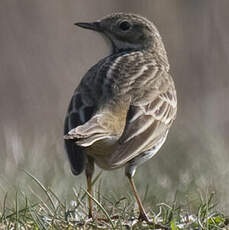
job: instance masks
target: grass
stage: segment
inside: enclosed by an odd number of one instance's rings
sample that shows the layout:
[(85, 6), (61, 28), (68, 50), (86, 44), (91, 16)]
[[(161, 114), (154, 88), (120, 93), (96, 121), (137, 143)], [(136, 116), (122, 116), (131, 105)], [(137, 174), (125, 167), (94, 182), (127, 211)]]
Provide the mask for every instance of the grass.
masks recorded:
[[(138, 211), (135, 205), (135, 200), (131, 195), (127, 197), (122, 197), (117, 200), (113, 196), (108, 194), (104, 196), (100, 193), (100, 185), (93, 198), (94, 206), (94, 220), (87, 218), (87, 196), (89, 195), (86, 190), (82, 188), (74, 189), (74, 195), (71, 202), (67, 202), (59, 198), (56, 193), (49, 188), (45, 187), (39, 180), (28, 172), (24, 172), (39, 186), (43, 194), (31, 190), (32, 197), (19, 189), (15, 191), (15, 197), (13, 200), (8, 198), (8, 193), (5, 194), (4, 198), (0, 203), (2, 208), (0, 211), (0, 230), (7, 229), (44, 229), (48, 230), (55, 229), (142, 229), (159, 229), (153, 224), (149, 224), (138, 221)], [(165, 229), (177, 230), (182, 229), (208, 229), (212, 230), (223, 229), (229, 229), (229, 220), (227, 216), (217, 210), (215, 195), (212, 193), (205, 198), (199, 196), (198, 206), (195, 210), (190, 201), (185, 205), (178, 205), (177, 200), (170, 204), (166, 203), (160, 203), (153, 207), (148, 213), (154, 223), (163, 225)], [(93, 184), (100, 178), (101, 172), (94, 178)]]

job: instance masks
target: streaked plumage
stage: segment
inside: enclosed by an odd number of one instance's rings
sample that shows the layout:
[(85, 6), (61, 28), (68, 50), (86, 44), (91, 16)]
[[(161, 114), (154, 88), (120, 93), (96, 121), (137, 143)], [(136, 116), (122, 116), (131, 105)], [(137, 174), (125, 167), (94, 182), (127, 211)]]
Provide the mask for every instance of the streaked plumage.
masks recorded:
[[(176, 115), (177, 105), (176, 92), (173, 80), (169, 72), (169, 65), (165, 49), (160, 36), (155, 26), (150, 22), (141, 16), (130, 14), (117, 13), (106, 17), (94, 23), (76, 23), (81, 27), (96, 30), (104, 34), (110, 39), (113, 47), (113, 51), (111, 55), (103, 59), (93, 66), (82, 79), (73, 96), (66, 116), (65, 125), (65, 144), (72, 168), (73, 173), (77, 175), (86, 167), (86, 173), (92, 176), (93, 170), (93, 162), (103, 169), (109, 170), (125, 166), (125, 171), (127, 176), (131, 180), (138, 165), (151, 158), (160, 148), (163, 144), (167, 136), (170, 127)], [(148, 220), (143, 208), (139, 206), (141, 219)]]

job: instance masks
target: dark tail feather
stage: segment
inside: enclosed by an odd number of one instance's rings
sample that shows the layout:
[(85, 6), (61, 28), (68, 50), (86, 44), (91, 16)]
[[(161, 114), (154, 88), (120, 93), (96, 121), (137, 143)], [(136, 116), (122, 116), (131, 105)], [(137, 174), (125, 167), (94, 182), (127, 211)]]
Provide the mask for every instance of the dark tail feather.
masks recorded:
[[(65, 149), (67, 153), (71, 167), (72, 172), (74, 175), (78, 175), (83, 171), (85, 167), (85, 163), (86, 157), (84, 153), (83, 152), (82, 147), (81, 147), (76, 144), (74, 140), (64, 140), (65, 144)], [(66, 117), (65, 121), (64, 130), (64, 131), (65, 136), (69, 131), (72, 128), (70, 127), (69, 126), (69, 117)]]
[(71, 166), (72, 173), (75, 175), (78, 175), (84, 170), (85, 166), (85, 156), (82, 151), (82, 147), (76, 145), (74, 140), (65, 140), (65, 147)]

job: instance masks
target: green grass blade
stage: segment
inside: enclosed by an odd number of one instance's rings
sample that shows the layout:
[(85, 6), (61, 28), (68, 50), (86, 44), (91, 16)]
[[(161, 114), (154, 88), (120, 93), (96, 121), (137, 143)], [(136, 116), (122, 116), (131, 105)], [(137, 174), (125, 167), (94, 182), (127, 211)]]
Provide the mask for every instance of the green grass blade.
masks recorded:
[(25, 170), (23, 170), (26, 174), (32, 178), (39, 186), (46, 194), (54, 210), (55, 210), (56, 207), (55, 206), (51, 196), (50, 195), (48, 189), (46, 189), (46, 188), (37, 178), (27, 171)]

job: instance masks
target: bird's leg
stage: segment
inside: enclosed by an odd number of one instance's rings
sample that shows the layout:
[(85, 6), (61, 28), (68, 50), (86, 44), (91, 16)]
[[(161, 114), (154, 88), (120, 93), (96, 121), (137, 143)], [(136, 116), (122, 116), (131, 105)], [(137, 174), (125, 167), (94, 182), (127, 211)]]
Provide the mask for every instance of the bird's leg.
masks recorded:
[[(92, 178), (94, 170), (94, 160), (92, 158), (88, 157), (88, 160), (85, 172), (86, 172), (87, 184), (87, 190), (90, 195), (93, 196), (92, 185)], [(88, 196), (88, 202), (89, 208), (88, 217), (91, 218), (92, 218), (92, 200), (90, 196)]]
[(136, 170), (136, 166), (132, 165), (127, 165), (125, 169), (125, 173), (128, 178), (135, 196), (138, 206), (140, 214), (138, 219), (141, 221), (145, 221), (149, 224), (153, 224), (155, 228), (167, 229), (165, 230), (169, 229), (165, 226), (161, 224), (156, 224), (151, 221), (148, 217), (144, 209), (140, 198), (137, 191), (133, 178), (134, 175)]
[[(87, 178), (87, 190), (90, 195), (92, 195), (92, 186), (91, 182), (92, 180), (92, 176), (88, 174), (86, 174)], [(89, 207), (88, 216), (90, 218), (92, 218), (92, 200), (90, 196), (88, 196), (88, 203)]]
[(140, 198), (137, 191), (133, 178), (134, 175), (136, 170), (136, 165), (134, 165), (128, 164), (125, 169), (125, 174), (129, 180), (130, 183), (136, 199), (138, 206), (140, 214), (139, 216), (139, 220), (144, 220), (148, 223), (150, 223), (150, 221), (144, 209)]
[(140, 212), (139, 219), (139, 220), (143, 220), (147, 222), (148, 223), (150, 223), (150, 221), (144, 209), (140, 198), (137, 191), (134, 181), (132, 176), (128, 175), (127, 176), (128, 178), (135, 196), (138, 206)]

